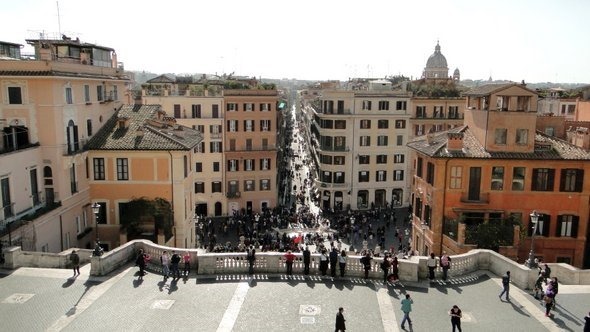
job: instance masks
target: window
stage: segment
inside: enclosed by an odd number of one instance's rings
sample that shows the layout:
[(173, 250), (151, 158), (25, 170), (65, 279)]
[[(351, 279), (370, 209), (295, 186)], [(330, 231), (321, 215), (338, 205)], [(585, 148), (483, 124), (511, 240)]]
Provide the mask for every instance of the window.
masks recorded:
[(84, 85), (84, 99), (85, 103), (90, 103), (90, 86), (88, 85)]
[(389, 125), (388, 127), (389, 121), (387, 120), (378, 120), (378, 129), (388, 129)]
[(402, 129), (406, 128), (406, 121), (404, 120), (396, 120), (395, 123), (395, 128), (398, 129)]
[(252, 143), (252, 139), (246, 139), (245, 142), (245, 150), (248, 151), (252, 151), (253, 147)]
[(371, 101), (369, 100), (363, 100), (362, 103), (362, 110), (371, 110)]
[(403, 135), (397, 135), (396, 140), (396, 142), (397, 146), (402, 146), (403, 144)]
[(196, 153), (205, 153), (204, 144), (205, 142), (202, 141), (201, 143), (196, 145), (193, 150), (195, 154)]
[(80, 234), (83, 230), (81, 223), (80, 215), (75, 217), (76, 229), (76, 234)]
[(389, 101), (379, 101), (378, 106), (378, 110), (389, 110)]
[(334, 176), (333, 181), (335, 183), (344, 183), (345, 177), (345, 173), (343, 172), (334, 172)]
[(321, 181), (325, 183), (332, 183), (332, 172), (328, 171), (323, 171), (321, 174)]
[(265, 191), (267, 191), (271, 190), (270, 185), (270, 180), (268, 179), (261, 179), (260, 182), (260, 190)]
[(239, 171), (239, 164), (237, 159), (232, 159), (228, 160), (228, 169), (230, 172), (234, 172)]
[(461, 189), (462, 187), (462, 167), (460, 166), (452, 166), (450, 172), (450, 181), (449, 188), (452, 189)]
[(255, 111), (254, 110), (254, 103), (244, 103), (244, 111), (249, 112)]
[[(222, 142), (210, 142), (210, 152), (213, 153), (221, 153), (222, 151)], [(204, 142), (201, 143), (204, 144)]]
[(334, 150), (337, 151), (345, 151), (346, 149), (346, 137), (344, 136), (338, 136), (334, 137)]
[(196, 194), (201, 193), (205, 193), (205, 187), (204, 182), (195, 182), (194, 187), (194, 191)]
[(87, 119), (87, 134), (88, 136), (92, 136), (93, 134), (92, 121), (91, 119)]
[(569, 215), (559, 215), (558, 218), (558, 222), (557, 227), (556, 236), (561, 237), (570, 237), (577, 238), (577, 233), (579, 221), (579, 216)]
[(525, 174), (526, 170), (525, 167), (514, 167), (513, 169), (512, 186), (512, 190), (515, 191), (523, 191), (524, 189)]
[(387, 172), (383, 170), (380, 170), (376, 172), (376, 181), (378, 182), (382, 182), (386, 181), (386, 177)]
[(255, 181), (253, 180), (245, 180), (244, 183), (244, 191), (255, 191)]
[(433, 114), (433, 118), (444, 118), (444, 107), (442, 106), (434, 106)]
[(346, 129), (346, 120), (336, 120), (335, 119), (334, 124), (335, 129)]
[(36, 206), (40, 204), (40, 193), (38, 183), (37, 169), (32, 167), (29, 171), (30, 184), (31, 192), (31, 196), (33, 204), (33, 206)]
[(235, 151), (236, 149), (236, 139), (230, 139), (229, 142), (229, 151)]
[(505, 145), (507, 141), (507, 129), (505, 128), (496, 128), (495, 131), (495, 144), (500, 144)]
[(218, 193), (222, 192), (221, 186), (221, 182), (219, 181), (213, 181), (211, 184), (212, 189), (212, 193)]
[(73, 100), (72, 89), (71, 87), (66, 87), (65, 90), (65, 96), (66, 104), (73, 104)]
[(219, 118), (219, 105), (217, 104), (213, 104), (212, 107), (212, 118)]
[(201, 113), (201, 104), (195, 104), (191, 105), (191, 112), (192, 118), (201, 118), (202, 114)]
[(188, 177), (189, 169), (189, 167), (188, 156), (184, 155), (186, 156), (183, 156), (183, 162), (184, 178)]
[(528, 140), (528, 130), (526, 129), (517, 129), (516, 132), (516, 144), (527, 144)]
[(363, 119), (365, 120), (360, 120), (360, 129), (370, 129), (371, 127), (371, 120), (369, 120)]
[(491, 191), (492, 190), (503, 190), (504, 172), (504, 167), (498, 166), (492, 168)]
[(426, 118), (426, 106), (416, 106), (416, 118)]
[(533, 168), (533, 175), (531, 189), (533, 191), (553, 191), (554, 176), (555, 170), (546, 168)]
[(403, 181), (404, 179), (404, 171), (402, 170), (394, 170), (393, 175), (393, 180), (396, 181)]
[(128, 168), (128, 159), (126, 158), (118, 158), (116, 159), (117, 173), (117, 180), (127, 180), (129, 179)]
[[(210, 125), (209, 128), (210, 137), (213, 138), (221, 138), (221, 132), (222, 130), (221, 125)], [(202, 129), (204, 130), (204, 126), (203, 125), (199, 125), (199, 127), (203, 127)], [(202, 132), (200, 129), (199, 131), (202, 133)]]
[(426, 180), (428, 184), (434, 185), (435, 167), (435, 166), (433, 163), (429, 162), (427, 164), (427, 169)]
[(367, 171), (361, 171), (357, 174), (359, 174), (359, 182), (369, 182), (369, 172)]
[(369, 164), (370, 162), (370, 156), (368, 155), (360, 155), (358, 156), (359, 162), (359, 164)]
[(387, 146), (388, 144), (388, 136), (384, 135), (379, 135), (377, 138), (377, 145), (380, 146)]
[(239, 185), (238, 181), (228, 181), (228, 190), (227, 190), (229, 194), (233, 194), (234, 195), (239, 192)]
[(254, 120), (244, 120), (244, 130), (247, 132), (251, 132), (255, 131), (254, 126)]
[(326, 114), (331, 114), (333, 113), (334, 105), (334, 101), (332, 100), (324, 100), (323, 103), (323, 113)]
[(425, 129), (425, 125), (423, 124), (419, 125), (415, 125), (415, 129), (414, 132), (415, 136), (419, 136), (424, 135)]
[(68, 154), (72, 154), (80, 149), (80, 142), (78, 138), (78, 126), (74, 124), (75, 123), (71, 120), (70, 120), (66, 129), (67, 143)]
[(334, 156), (334, 164), (337, 165), (344, 165), (345, 163), (345, 156)]
[(271, 161), (270, 158), (264, 158), (260, 159), (260, 170), (269, 170), (271, 169), (270, 162)]
[(320, 163), (325, 164), (331, 164), (333, 163), (332, 158), (332, 156), (328, 155), (326, 155), (320, 154)]
[(268, 140), (267, 138), (263, 138), (261, 143), (262, 149), (263, 150), (268, 150), (269, 146), (268, 144)]
[(213, 171), (215, 172), (219, 172), (220, 170), (220, 162), (213, 162)]
[(181, 105), (179, 104), (174, 104), (173, 107), (174, 117), (177, 118), (181, 118)]
[(370, 146), (370, 136), (360, 136), (360, 146)]
[(93, 158), (93, 162), (94, 180), (105, 180), (105, 163), (104, 158)]
[(386, 164), (387, 162), (387, 155), (377, 155), (376, 163), (379, 164)]
[(423, 174), (423, 159), (420, 157), (419, 156), (416, 160), (416, 176), (422, 178)]
[(22, 97), (21, 87), (8, 87), (8, 100), (9, 104), (23, 104)]
[(263, 112), (267, 112), (271, 110), (271, 104), (269, 103), (262, 103), (258, 106), (260, 106), (260, 111)]
[(267, 132), (271, 130), (271, 121), (269, 120), (260, 120), (261, 131), (266, 132)]
[(396, 110), (406, 110), (407, 106), (407, 102), (405, 101), (397, 101), (396, 104)]
[(403, 154), (395, 154), (394, 157), (394, 163), (396, 164), (400, 163), (404, 163), (405, 159), (405, 155)]
[(448, 118), (451, 119), (458, 119), (459, 117), (458, 106), (449, 106), (448, 113)]
[(13, 205), (11, 200), (10, 191), (10, 183), (8, 177), (3, 177), (5, 178), (0, 179), (0, 184), (1, 206), (2, 210), (4, 219), (14, 216)]
[(230, 112), (234, 111), (238, 111), (238, 104), (236, 103), (227, 103), (226, 106), (226, 110)]
[(244, 170), (247, 171), (253, 171), (255, 170), (254, 167), (255, 162), (254, 159), (245, 159), (244, 162)]
[(77, 187), (77, 181), (75, 164), (73, 162), (70, 168), (70, 177), (71, 193), (72, 195), (78, 192)]
[(328, 129), (333, 129), (334, 123), (334, 121), (332, 120), (320, 120), (321, 122), (321, 128)]
[(119, 101), (118, 96), (118, 86), (114, 85), (113, 88), (112, 95), (113, 93), (113, 100)]
[[(193, 125), (193, 129), (197, 130), (198, 131), (202, 134), (204, 133), (204, 125)], [(211, 127), (210, 128), (211, 130)]]
[(195, 167), (195, 172), (201, 172), (203, 171), (202, 162), (196, 162)]
[(238, 120), (229, 120), (227, 121), (228, 131), (231, 132), (237, 132), (238, 130)]
[(583, 183), (584, 171), (583, 169), (561, 169), (560, 186), (560, 191), (565, 192), (582, 192)]
[[(538, 219), (536, 233), (535, 231), (534, 235), (549, 236), (550, 224), (550, 222), (551, 216), (546, 214), (540, 214)], [(533, 235), (534, 225), (531, 221), (529, 216), (528, 231), (528, 235), (531, 236)]]
[(98, 85), (97, 88), (97, 101), (103, 101), (104, 97), (103, 87), (102, 85)]

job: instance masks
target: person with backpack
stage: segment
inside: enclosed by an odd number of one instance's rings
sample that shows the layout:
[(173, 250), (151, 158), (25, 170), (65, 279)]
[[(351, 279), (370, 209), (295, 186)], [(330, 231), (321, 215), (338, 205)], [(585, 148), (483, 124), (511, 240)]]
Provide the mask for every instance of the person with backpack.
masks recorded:
[(447, 279), (448, 274), (448, 270), (450, 269), (451, 264), (451, 260), (450, 256), (445, 253), (447, 252), (443, 252), (443, 256), (442, 254), (440, 261), (440, 264), (443, 270), (443, 280), (446, 281)]
[(413, 300), (411, 299), (410, 294), (405, 294), (405, 299), (401, 300), (401, 309), (404, 314), (403, 318), (401, 322), (401, 328), (405, 330), (405, 324), (406, 320), (409, 324), (411, 330), (412, 325), (412, 321), (409, 316), (412, 309)]
[(507, 271), (505, 275), (503, 276), (502, 277), (502, 281), (503, 289), (501, 293), (499, 294), (499, 298), (502, 299), (502, 295), (506, 294), (506, 301), (508, 302), (510, 301), (509, 297), (510, 277), (510, 271)]
[(70, 260), (72, 264), (74, 275), (75, 276), (80, 274), (80, 258), (76, 251), (77, 250), (72, 250), (71, 254), (70, 255)]

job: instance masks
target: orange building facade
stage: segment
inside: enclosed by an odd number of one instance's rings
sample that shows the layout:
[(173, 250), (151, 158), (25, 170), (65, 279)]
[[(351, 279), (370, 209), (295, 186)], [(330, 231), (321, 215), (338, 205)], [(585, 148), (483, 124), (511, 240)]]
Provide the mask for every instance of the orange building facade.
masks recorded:
[[(536, 130), (536, 93), (521, 85), (513, 84), (480, 86), (466, 93), (465, 121), (463, 126), (443, 132), (430, 134), (412, 141), (408, 145), (414, 152), (412, 193), (413, 211), (413, 248), (423, 255), (433, 252), (439, 256), (444, 250), (450, 253), (461, 253), (465, 238), (464, 232), (459, 231), (459, 246), (443, 229), (445, 221), (454, 220), (470, 228), (481, 223), (494, 222), (511, 216), (522, 222), (524, 239), (516, 242), (516, 259), (521, 262), (527, 259), (533, 236), (535, 256), (547, 262), (566, 262), (578, 267), (587, 266), (588, 252), (586, 241), (588, 230), (588, 201), (590, 194), (590, 181), (588, 177), (590, 154), (584, 150)], [(534, 210), (540, 215), (535, 232), (529, 216)]]

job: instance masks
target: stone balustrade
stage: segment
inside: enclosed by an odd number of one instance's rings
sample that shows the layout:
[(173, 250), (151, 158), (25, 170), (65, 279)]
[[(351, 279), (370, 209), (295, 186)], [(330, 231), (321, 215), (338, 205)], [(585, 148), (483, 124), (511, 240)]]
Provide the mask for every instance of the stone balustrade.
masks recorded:
[[(158, 245), (146, 240), (133, 240), (98, 257), (91, 257), (92, 250), (79, 250), (81, 264), (91, 263), (90, 275), (95, 276), (105, 276), (119, 268), (133, 262), (141, 248), (152, 258), (149, 264), (150, 268), (161, 271), (159, 256), (165, 251), (171, 252), (175, 250), (182, 256), (187, 251), (192, 255), (191, 267), (193, 271), (198, 261), (198, 274), (209, 275), (247, 274), (249, 265), (245, 253), (238, 252), (230, 253), (198, 253), (198, 249), (189, 249), (175, 248)], [(497, 275), (502, 275), (507, 271), (511, 271), (511, 280), (518, 288), (531, 289), (538, 275), (538, 270), (529, 268), (490, 250), (476, 249), (464, 254), (451, 256), (451, 265), (448, 278), (460, 277), (479, 270), (487, 270)], [(6, 262), (0, 267), (7, 269), (15, 269), (21, 267), (58, 268), (69, 268), (69, 250), (61, 253), (48, 253), (23, 251), (18, 247), (4, 249)], [(287, 271), (283, 252), (257, 252), (254, 267), (254, 274), (281, 274)], [(399, 259), (399, 276), (402, 281), (416, 281), (427, 278), (428, 272), (426, 264), (428, 256), (414, 256), (407, 259)], [(561, 283), (577, 285), (590, 285), (590, 270), (581, 270), (564, 263), (551, 263), (552, 275), (558, 277)], [(346, 277), (364, 277), (364, 268), (360, 261), (361, 256), (347, 256)], [(380, 266), (382, 257), (374, 257), (369, 274), (369, 278), (380, 279), (384, 276)], [(293, 274), (303, 274), (304, 266), (301, 253), (294, 253), (296, 257), (293, 267)], [(311, 275), (317, 275), (319, 270), (320, 254), (312, 254), (310, 267)], [(437, 272), (442, 273), (439, 266)]]

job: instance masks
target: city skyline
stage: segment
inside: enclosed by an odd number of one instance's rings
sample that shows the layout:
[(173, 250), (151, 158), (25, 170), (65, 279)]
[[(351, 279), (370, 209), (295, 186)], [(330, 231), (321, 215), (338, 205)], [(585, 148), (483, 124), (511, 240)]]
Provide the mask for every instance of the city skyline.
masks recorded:
[[(484, 80), (493, 79), (531, 82), (590, 83), (590, 46), (578, 37), (585, 31), (590, 31), (590, 22), (583, 17), (590, 9), (590, 1), (572, 0), (559, 2), (537, 1), (478, 3), (460, 0), (447, 2), (427, 1), (405, 3), (370, 1), (361, 7), (329, 1), (315, 3), (308, 0), (284, 3), (279, 7), (276, 2), (261, 0), (248, 2), (230, 1), (198, 4), (187, 1), (170, 1), (163, 8), (155, 2), (125, 2), (103, 1), (99, 7), (89, 9), (88, 3), (69, 0), (53, 1), (39, 0), (6, 3), (1, 14), (2, 41), (25, 44), (25, 39), (37, 39), (42, 32), (47, 37), (64, 35), (86, 42), (114, 48), (125, 69), (158, 73), (187, 73), (234, 74), (267, 78), (292, 78), (314, 80), (346, 79), (350, 77), (383, 77), (387, 75), (403, 75), (418, 79), (438, 40), (449, 67), (449, 74), (459, 67), (462, 79)], [(27, 44), (22, 52), (33, 52)]]

